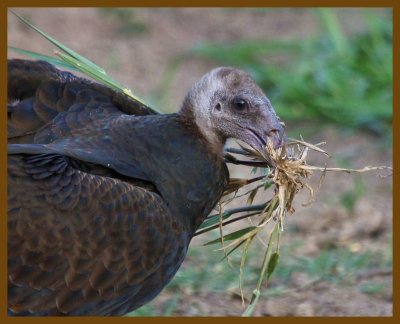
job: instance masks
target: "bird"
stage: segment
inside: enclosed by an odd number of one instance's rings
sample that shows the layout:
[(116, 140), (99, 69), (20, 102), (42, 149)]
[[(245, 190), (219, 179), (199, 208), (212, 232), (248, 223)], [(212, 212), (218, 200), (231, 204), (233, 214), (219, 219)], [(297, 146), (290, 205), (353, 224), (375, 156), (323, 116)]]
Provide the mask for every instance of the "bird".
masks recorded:
[(270, 101), (263, 91), (247, 73), (234, 67), (218, 67), (205, 74), (189, 90), (176, 113), (158, 114), (144, 104), (106, 86), (58, 69), (45, 61), (9, 59), (8, 67), (8, 315), (13, 316), (121, 316), (142, 306), (156, 297), (174, 276), (185, 258), (190, 242), (196, 230), (221, 198), (229, 181), (229, 172), (224, 159), (223, 149), (227, 139), (235, 138), (261, 151), (270, 140), (275, 148), (285, 145), (285, 130)]

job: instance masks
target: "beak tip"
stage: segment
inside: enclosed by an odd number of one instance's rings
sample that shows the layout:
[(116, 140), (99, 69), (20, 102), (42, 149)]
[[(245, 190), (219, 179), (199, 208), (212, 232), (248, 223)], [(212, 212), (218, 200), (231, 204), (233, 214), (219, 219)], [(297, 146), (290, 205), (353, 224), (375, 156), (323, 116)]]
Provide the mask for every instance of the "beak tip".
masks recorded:
[(269, 132), (268, 137), (271, 141), (274, 149), (277, 149), (284, 146), (286, 142), (286, 137), (285, 132), (283, 128), (278, 128), (280, 129), (274, 129), (274, 130)]

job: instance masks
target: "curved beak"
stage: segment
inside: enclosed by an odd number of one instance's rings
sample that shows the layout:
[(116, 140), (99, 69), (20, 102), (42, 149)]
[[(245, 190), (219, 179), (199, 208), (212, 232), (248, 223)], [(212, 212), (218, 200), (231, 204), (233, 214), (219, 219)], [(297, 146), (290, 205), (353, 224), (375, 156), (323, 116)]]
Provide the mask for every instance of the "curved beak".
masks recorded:
[(278, 123), (274, 125), (272, 129), (267, 132), (266, 137), (270, 139), (272, 143), (274, 149), (277, 149), (285, 145), (286, 140), (285, 125), (284, 123), (280, 122), (278, 122)]
[(257, 147), (259, 149), (264, 149), (269, 139), (271, 141), (274, 149), (277, 149), (285, 145), (286, 139), (285, 128), (285, 124), (281, 122), (279, 118), (275, 113), (275, 112), (270, 105), (262, 111), (260, 116), (257, 118), (256, 122), (246, 129), (252, 133), (252, 137), (250, 145)]

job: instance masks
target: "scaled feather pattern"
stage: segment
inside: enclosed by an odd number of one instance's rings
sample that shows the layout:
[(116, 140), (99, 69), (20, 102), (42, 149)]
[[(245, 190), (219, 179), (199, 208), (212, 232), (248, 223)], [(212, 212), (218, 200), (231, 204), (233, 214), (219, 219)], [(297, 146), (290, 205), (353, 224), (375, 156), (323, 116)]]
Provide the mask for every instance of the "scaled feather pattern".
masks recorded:
[(14, 59), (8, 63), (8, 315), (33, 316), (123, 315), (140, 307), (156, 297), (177, 272), (184, 259), (193, 234), (221, 197), (228, 184), (229, 173), (223, 158), (223, 147), (227, 138), (237, 138), (256, 148), (263, 146), (269, 139), (278, 147), (284, 142), (284, 131), (267, 97), (245, 72), (232, 68), (217, 68), (203, 76), (188, 93), (178, 114), (156, 114), (143, 104), (104, 86), (59, 70), (47, 62)]

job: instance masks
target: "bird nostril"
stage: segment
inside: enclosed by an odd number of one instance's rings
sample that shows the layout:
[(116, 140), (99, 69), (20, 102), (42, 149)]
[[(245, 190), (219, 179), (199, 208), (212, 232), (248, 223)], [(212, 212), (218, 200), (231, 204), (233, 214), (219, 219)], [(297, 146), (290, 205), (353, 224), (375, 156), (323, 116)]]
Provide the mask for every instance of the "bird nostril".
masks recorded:
[(271, 130), (267, 133), (268, 138), (269, 137), (271, 137), (280, 136), (280, 132), (276, 129), (273, 129)]
[(279, 128), (281, 129), (273, 129), (269, 131), (268, 131), (267, 135), (272, 141), (273, 147), (276, 149), (284, 145), (285, 141), (285, 133), (284, 128)]

